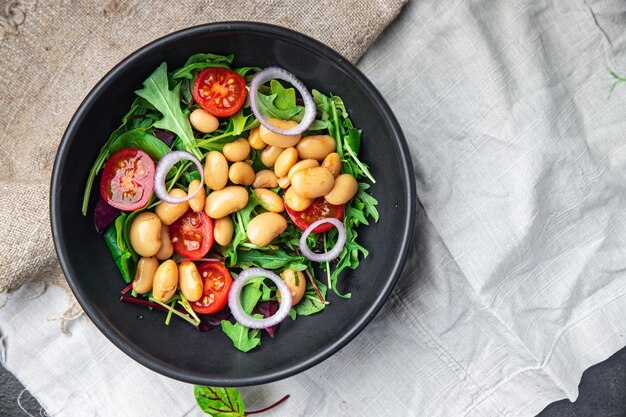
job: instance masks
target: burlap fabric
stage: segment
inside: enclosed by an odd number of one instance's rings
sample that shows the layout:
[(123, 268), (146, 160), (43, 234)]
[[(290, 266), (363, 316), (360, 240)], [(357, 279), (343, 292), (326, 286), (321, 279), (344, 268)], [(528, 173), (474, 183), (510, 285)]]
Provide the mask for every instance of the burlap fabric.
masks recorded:
[(230, 20), (251, 20), (276, 24), (297, 30), (322, 41), (354, 62), (397, 14), (406, 0), (350, 1), (319, 0), (315, 1), (297, 0), (160, 1), (156, 0), (130, 1), (31, 1), (0, 0), (0, 271), (0, 292), (10, 291), (28, 281), (35, 280), (66, 285), (56, 259), (51, 238), (48, 209), (49, 181), (57, 145), (73, 113), (89, 91), (106, 72), (123, 58), (150, 41), (179, 29), (203, 23)]

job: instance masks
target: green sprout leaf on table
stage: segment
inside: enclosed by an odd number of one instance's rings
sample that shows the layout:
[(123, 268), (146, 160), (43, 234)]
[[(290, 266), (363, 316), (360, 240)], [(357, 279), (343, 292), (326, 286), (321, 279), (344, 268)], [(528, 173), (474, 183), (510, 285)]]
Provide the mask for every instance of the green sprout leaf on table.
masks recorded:
[(214, 417), (243, 417), (254, 414), (258, 414), (269, 410), (277, 406), (288, 399), (290, 395), (285, 396), (273, 404), (260, 410), (245, 412), (245, 406), (237, 389), (233, 388), (214, 387), (202, 386), (194, 386), (194, 395), (197, 402), (202, 411)]
[(613, 83), (609, 90), (610, 95), (618, 85), (622, 83), (626, 83), (626, 77), (622, 76), (615, 71), (609, 68), (610, 73), (613, 78)]

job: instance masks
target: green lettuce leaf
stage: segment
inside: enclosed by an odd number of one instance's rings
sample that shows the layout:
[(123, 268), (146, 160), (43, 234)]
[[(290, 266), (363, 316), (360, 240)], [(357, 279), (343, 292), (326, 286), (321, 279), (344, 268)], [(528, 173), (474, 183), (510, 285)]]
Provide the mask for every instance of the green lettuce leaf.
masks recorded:
[(239, 391), (233, 388), (212, 387), (202, 386), (194, 386), (194, 395), (197, 403), (202, 411), (214, 417), (245, 417), (245, 407), (240, 395)]
[(124, 213), (116, 218), (115, 222), (109, 226), (103, 235), (106, 244), (113, 257), (114, 261), (126, 283), (131, 283), (133, 275), (132, 254), (132, 249), (127, 246), (126, 240), (124, 237), (124, 225), (127, 215)]
[(161, 159), (165, 154), (171, 150), (165, 143), (146, 131), (136, 129), (124, 133), (115, 139), (109, 147), (111, 154), (126, 148), (137, 148), (142, 150), (148, 154), (153, 160), (157, 161)]
[(247, 352), (261, 344), (260, 329), (250, 329), (237, 322), (234, 324), (224, 319), (221, 323), (222, 330), (232, 341), (234, 346), (242, 352)]

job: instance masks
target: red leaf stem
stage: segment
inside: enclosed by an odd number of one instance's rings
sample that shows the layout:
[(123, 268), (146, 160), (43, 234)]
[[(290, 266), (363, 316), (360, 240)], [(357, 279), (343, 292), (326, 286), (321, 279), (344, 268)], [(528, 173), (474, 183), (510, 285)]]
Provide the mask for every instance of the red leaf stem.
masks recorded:
[(269, 406), (262, 409), (248, 412), (245, 413), (246, 416), (254, 414), (257, 414), (262, 413), (271, 409), (277, 406), (287, 400), (290, 396), (289, 393), (282, 398), (273, 404)]

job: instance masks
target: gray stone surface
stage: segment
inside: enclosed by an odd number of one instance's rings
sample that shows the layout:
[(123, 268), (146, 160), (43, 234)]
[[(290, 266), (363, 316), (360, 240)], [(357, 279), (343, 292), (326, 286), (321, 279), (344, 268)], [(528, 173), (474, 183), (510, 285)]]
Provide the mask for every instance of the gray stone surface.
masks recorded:
[[(34, 416), (44, 415), (42, 409), (36, 400), (27, 391), (22, 393), (24, 390), (23, 386), (8, 372), (0, 364), (0, 417), (17, 417), (28, 416), (27, 412)], [(19, 405), (20, 404), (26, 412), (21, 409)]]
[(564, 400), (553, 403), (545, 409), (536, 417), (626, 417), (626, 347), (605, 361), (585, 371), (579, 387), (580, 392), (579, 397), (574, 403)]

